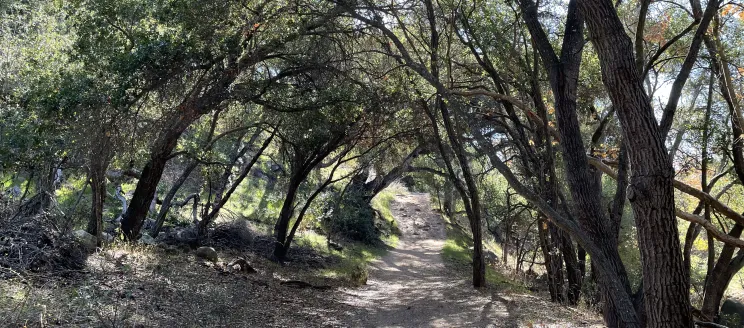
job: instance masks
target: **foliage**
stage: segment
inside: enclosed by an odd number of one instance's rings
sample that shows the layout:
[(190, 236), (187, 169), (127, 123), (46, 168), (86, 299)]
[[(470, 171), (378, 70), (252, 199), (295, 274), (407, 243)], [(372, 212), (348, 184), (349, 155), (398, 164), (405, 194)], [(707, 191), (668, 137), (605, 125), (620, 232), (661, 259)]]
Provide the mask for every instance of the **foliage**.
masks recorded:
[(376, 213), (370, 205), (368, 200), (361, 192), (354, 190), (347, 190), (335, 211), (331, 213), (326, 221), (327, 230), (331, 235), (344, 237), (353, 240), (368, 243), (373, 243), (380, 237), (374, 224)]
[[(451, 223), (448, 223), (446, 231), (447, 235), (442, 251), (442, 256), (446, 263), (459, 270), (462, 271), (469, 267), (472, 262), (472, 251), (470, 247), (473, 239), (467, 233), (454, 227)], [(521, 293), (527, 293), (528, 291), (526, 287), (520, 283), (512, 279), (492, 266), (486, 266), (486, 278), (488, 285), (500, 289), (504, 289)]]
[[(120, 196), (130, 203), (141, 184), (155, 187), (155, 211), (164, 210), (165, 195), (175, 195), (166, 223), (169, 228), (193, 225), (192, 208), (202, 218), (249, 163), (268, 131), (277, 133), (216, 218), (220, 222), (247, 219), (261, 224), (261, 235), (271, 235), (272, 227), (297, 225), (300, 244), (343, 259), (326, 273), (357, 285), (367, 278), (366, 263), (384, 252), (383, 242), (393, 246), (400, 233), (389, 206), (400, 190), (392, 187), (378, 193), (355, 184), (354, 177), (383, 176), (391, 171), (412, 181), (416, 191), (429, 192), (441, 211), (455, 220), (467, 216), (468, 200), (479, 196), (486, 244), (511, 258), (506, 265), (524, 271), (526, 253), (545, 263), (543, 252), (581, 261), (580, 235), (573, 231), (564, 249), (557, 249), (547, 227), (563, 216), (587, 234), (584, 203), (575, 201), (574, 163), (584, 164), (567, 151), (571, 145), (609, 168), (598, 185), (586, 180), (601, 196), (597, 207), (604, 216), (623, 195), (611, 173), (618, 172), (622, 143), (639, 140), (620, 124), (623, 114), (609, 97), (608, 73), (591, 41), (582, 45), (577, 87), (569, 95), (555, 94), (552, 69), (559, 66), (542, 60), (548, 47), (561, 52), (569, 13), (565, 2), (550, 0), (536, 4), (535, 18), (545, 40), (530, 26), (527, 1), (382, 1), (254, 0), (238, 1), (160, 0), (0, 0), (0, 227), (15, 231), (37, 218), (50, 240), (62, 240), (70, 230), (83, 228), (96, 209), (92, 201), (101, 194), (103, 219), (112, 222), (122, 213)], [(678, 101), (670, 134), (662, 137), (670, 155), (676, 181), (709, 196), (708, 216), (698, 193), (678, 189), (673, 196), (677, 211), (710, 221), (708, 227), (738, 241), (744, 208), (742, 141), (739, 131), (744, 86), (744, 6), (736, 0), (713, 9), (714, 18), (691, 71), (679, 75), (701, 22), (693, 8), (699, 2), (649, 1), (646, 17), (638, 17), (643, 1), (618, 1), (613, 7), (633, 42), (645, 92), (658, 121), (668, 105)], [(691, 292), (695, 306), (714, 293), (705, 293), (708, 270), (709, 244), (716, 246), (710, 264), (720, 259), (725, 243), (711, 240), (704, 229), (678, 221), (679, 246), (689, 245)], [(644, 281), (641, 235), (629, 204), (620, 209), (618, 242), (609, 251), (618, 256), (632, 291)], [(450, 223), (442, 255), (457, 268), (472, 264), (469, 234)], [(489, 267), (489, 284), (518, 289), (506, 276)], [(567, 116), (578, 125), (578, 135), (564, 136), (558, 122)], [(22, 209), (33, 206), (39, 195), (53, 198), (32, 215)], [(585, 300), (593, 304), (597, 285), (584, 279)], [(153, 170), (152, 158), (161, 158), (162, 176), (142, 178)], [(90, 182), (95, 172), (107, 186), (94, 195)], [(561, 113), (560, 95), (577, 104), (571, 113)], [(328, 240), (349, 242), (339, 254), (328, 249)], [(406, 156), (420, 144), (428, 149), (409, 162)], [(671, 93), (678, 80), (685, 83), (677, 99)], [(599, 176), (594, 165), (580, 177)], [(472, 174), (473, 185), (457, 185)], [(587, 257), (586, 269), (598, 258)], [(31, 234), (24, 247), (35, 243)], [(639, 178), (632, 166), (629, 176)]]
[(407, 192), (403, 190), (402, 186), (395, 185), (392, 187), (387, 188), (376, 195), (371, 201), (371, 206), (375, 211), (377, 220), (381, 221), (379, 226), (386, 238), (394, 238), (394, 236), (400, 236), (401, 232), (396, 221), (391, 212), (391, 204), (397, 195)]
[(321, 275), (328, 278), (334, 278), (339, 279), (353, 286), (360, 286), (366, 284), (368, 276), (368, 271), (367, 267), (369, 262), (382, 256), (387, 252), (387, 247), (380, 245), (371, 245), (355, 242), (345, 243), (343, 249), (339, 252), (330, 248), (326, 242), (326, 237), (312, 232), (306, 232), (297, 241), (298, 246), (309, 247), (323, 254), (340, 256), (340, 260), (335, 264), (327, 268), (321, 270)]

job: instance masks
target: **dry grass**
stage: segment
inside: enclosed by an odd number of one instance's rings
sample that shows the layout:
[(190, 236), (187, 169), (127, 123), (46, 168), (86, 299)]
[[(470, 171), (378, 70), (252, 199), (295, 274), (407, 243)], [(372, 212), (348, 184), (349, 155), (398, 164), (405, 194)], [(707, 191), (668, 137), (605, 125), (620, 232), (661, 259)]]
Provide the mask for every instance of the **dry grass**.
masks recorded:
[[(3, 325), (23, 327), (29, 326), (110, 327), (228, 327), (287, 326), (301, 322), (306, 326), (329, 326), (340, 325), (336, 314), (342, 312), (344, 305), (334, 301), (330, 291), (311, 289), (298, 289), (281, 285), (283, 279), (304, 280), (312, 284), (333, 283), (317, 276), (313, 271), (299, 270), (291, 265), (281, 266), (251, 253), (221, 252), (221, 263), (207, 264), (195, 258), (191, 252), (182, 253), (155, 247), (120, 245), (110, 247), (90, 256), (85, 270), (73, 279), (50, 279), (34, 282), (17, 279), (0, 281), (0, 316)], [(224, 263), (240, 256), (247, 259), (260, 272), (253, 274), (223, 272)]]

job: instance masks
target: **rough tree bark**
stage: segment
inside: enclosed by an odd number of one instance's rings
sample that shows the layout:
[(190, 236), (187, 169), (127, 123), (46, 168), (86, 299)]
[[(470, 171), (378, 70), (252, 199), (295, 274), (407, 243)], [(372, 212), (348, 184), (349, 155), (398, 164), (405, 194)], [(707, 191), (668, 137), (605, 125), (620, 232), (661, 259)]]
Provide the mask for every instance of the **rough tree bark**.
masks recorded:
[[(714, 17), (712, 36), (706, 36), (705, 43), (711, 56), (713, 72), (718, 78), (718, 82), (721, 93), (728, 107), (731, 118), (731, 131), (734, 137), (732, 141), (732, 155), (735, 172), (739, 182), (744, 182), (744, 141), (741, 137), (743, 132), (742, 126), (743, 120), (739, 100), (734, 94), (731, 74), (722, 44), (719, 37), (719, 16)], [(703, 314), (711, 319), (717, 316), (721, 300), (734, 274), (744, 267), (744, 250), (739, 249), (736, 256), (733, 256), (735, 246), (725, 244), (722, 249), (718, 259), (713, 269), (708, 271), (705, 283), (705, 294), (701, 310)], [(744, 229), (744, 225), (737, 222), (727, 234), (734, 238), (740, 238)]]
[(289, 223), (294, 214), (295, 206), (295, 201), (297, 197), (298, 190), (302, 182), (306, 178), (307, 174), (303, 175), (299, 171), (295, 172), (293, 171), (287, 189), (283, 204), (276, 223), (274, 229), (275, 246), (273, 255), (276, 260), (285, 260), (288, 248), (284, 247), (288, 230)]
[[(171, 206), (171, 204), (176, 194), (194, 170), (198, 167), (199, 163), (196, 159), (192, 159), (186, 166), (169, 190), (162, 203), (160, 209), (156, 218), (156, 222), (154, 226), (151, 230), (151, 234), (153, 237), (157, 237), (164, 223)], [(216, 127), (221, 111), (217, 110), (213, 115), (208, 135), (204, 143), (205, 148), (209, 149), (216, 129)]]
[(212, 73), (218, 76), (212, 85), (201, 80), (166, 119), (167, 125), (158, 135), (150, 150), (150, 157), (142, 171), (128, 209), (124, 215), (121, 225), (122, 230), (127, 240), (136, 240), (139, 236), (140, 231), (153, 199), (167, 162), (181, 135), (192, 123), (221, 103), (228, 95), (229, 87), (237, 77), (240, 71), (237, 63), (233, 63), (234, 67), (227, 69), (216, 69)]
[[(282, 252), (285, 256), (290, 247), (294, 237), (308, 209), (316, 197), (331, 184), (346, 178), (345, 177), (334, 179), (334, 175), (337, 170), (343, 163), (348, 162), (344, 158), (354, 147), (347, 147), (339, 156), (339, 158), (329, 173), (327, 178), (315, 190), (307, 199), (297, 216), (293, 225), (282, 246), (283, 248)], [(329, 243), (330, 239), (328, 239)]]
[[(555, 52), (538, 20), (537, 4), (531, 0), (521, 0), (520, 5), (523, 16), (539, 54), (547, 71), (554, 98), (556, 119), (560, 135), (569, 186), (578, 213), (578, 222), (589, 234), (590, 238), (594, 238), (604, 249), (605, 254), (612, 262), (618, 276), (627, 277), (617, 249), (616, 238), (601, 207), (600, 185), (595, 182), (595, 176), (591, 171), (586, 156), (586, 149), (583, 143), (577, 112), (577, 95), (578, 79), (583, 43), (583, 18), (574, 0), (569, 3), (564, 37), (560, 57)], [(612, 310), (608, 305), (605, 309), (606, 324), (613, 327), (618, 325), (616, 315), (611, 314)], [(579, 282), (574, 271), (578, 271), (575, 265), (577, 261), (572, 261), (571, 276), (574, 289)], [(622, 284), (629, 287), (626, 277)], [(542, 118), (543, 124), (547, 124), (546, 118)], [(571, 253), (571, 258), (575, 260), (575, 255)], [(610, 293), (602, 293), (608, 298)], [(552, 199), (546, 198), (550, 203)]]
[[(483, 142), (479, 145), (484, 145), (488, 156), (492, 164), (504, 177), (513, 188), (528, 201), (532, 204), (552, 222), (560, 228), (570, 234), (591, 257), (594, 264), (591, 268), (596, 269), (597, 280), (600, 284), (605, 286), (607, 291), (611, 295), (606, 299), (620, 327), (641, 327), (638, 317), (626, 285), (611, 264), (608, 258), (604, 253), (600, 244), (596, 242), (573, 221), (566, 218), (540, 197), (531, 191), (519, 181), (511, 170), (499, 157), (487, 142)], [(483, 136), (475, 135), (479, 138)]]
[(672, 166), (664, 145), (662, 132), (657, 124), (649, 99), (644, 90), (641, 77), (636, 66), (632, 43), (610, 0), (579, 0), (579, 7), (584, 16), (591, 35), (591, 39), (599, 57), (603, 80), (617, 113), (629, 152), (629, 160), (632, 171), (628, 194), (635, 216), (640, 251), (642, 260), (644, 304), (648, 327), (693, 327), (689, 297), (689, 283), (686, 278), (681, 252), (675, 215)]

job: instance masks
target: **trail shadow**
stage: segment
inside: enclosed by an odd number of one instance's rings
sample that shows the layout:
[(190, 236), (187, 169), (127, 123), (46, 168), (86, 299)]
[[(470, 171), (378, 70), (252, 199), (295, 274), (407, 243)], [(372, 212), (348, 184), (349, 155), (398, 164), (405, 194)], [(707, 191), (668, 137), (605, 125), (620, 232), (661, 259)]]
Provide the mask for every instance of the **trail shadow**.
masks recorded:
[(513, 322), (507, 308), (498, 299), (494, 299), (487, 291), (474, 290), (468, 281), (445, 266), (441, 254), (445, 238), (444, 224), (441, 217), (432, 212), (429, 206), (428, 194), (415, 194), (399, 198), (393, 205), (393, 212), (404, 235), (397, 247), (389, 251), (385, 256), (370, 265), (370, 279), (367, 286), (354, 290), (345, 290), (341, 296), (344, 303), (351, 305), (358, 309), (351, 317), (363, 326), (370, 327), (504, 327), (498, 323), (506, 321)]

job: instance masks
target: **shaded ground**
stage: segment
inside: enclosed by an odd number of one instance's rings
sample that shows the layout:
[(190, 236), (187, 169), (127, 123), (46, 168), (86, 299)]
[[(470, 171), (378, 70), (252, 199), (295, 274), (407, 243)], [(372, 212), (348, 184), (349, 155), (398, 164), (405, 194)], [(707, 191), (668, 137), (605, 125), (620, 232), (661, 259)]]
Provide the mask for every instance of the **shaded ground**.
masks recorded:
[(598, 323), (596, 316), (584, 319), (588, 314), (547, 302), (540, 297), (489, 290), (477, 291), (472, 288), (465, 272), (459, 272), (445, 264), (440, 254), (446, 238), (444, 222), (439, 215), (431, 211), (429, 197), (425, 194), (399, 195), (393, 205), (393, 211), (403, 235), (397, 247), (371, 265), (370, 276), (367, 287), (344, 290), (343, 302), (356, 308), (355, 317), (363, 326), (398, 327), (514, 327), (547, 325), (553, 327), (587, 327)]
[[(292, 327), (585, 327), (597, 322), (596, 315), (582, 321), (586, 313), (549, 303), (542, 297), (492, 290), (475, 291), (470, 287), (467, 270), (445, 265), (440, 254), (445, 240), (445, 227), (441, 217), (431, 211), (428, 196), (423, 194), (400, 195), (391, 208), (404, 235), (396, 247), (370, 265), (370, 278), (367, 285), (359, 288), (344, 287), (339, 279), (322, 278), (323, 267), (337, 263), (333, 256), (323, 255), (306, 248), (293, 248), (289, 255), (295, 259), (283, 267), (268, 260), (262, 254), (267, 252), (265, 236), (250, 237), (250, 247), (241, 250), (217, 247), (221, 260), (215, 265), (195, 258), (193, 251), (166, 246), (153, 247), (115, 245), (89, 256), (85, 268), (66, 277), (34, 277), (0, 280), (0, 326), (5, 327)], [(225, 271), (225, 264), (239, 257), (247, 259), (259, 272), (251, 274)], [(323, 288), (298, 288), (281, 283), (287, 280), (301, 280)]]
[[(333, 281), (324, 281), (303, 272), (310, 272), (314, 269), (298, 262), (284, 267), (248, 253), (239, 254), (222, 252), (220, 261), (216, 265), (196, 259), (193, 252), (181, 253), (154, 248), (120, 246), (113, 249), (103, 251), (90, 257), (86, 269), (75, 274), (75, 278), (59, 278), (36, 282), (13, 280), (0, 281), (0, 327), (45, 327), (52, 326), (75, 327), (273, 327), (342, 327), (354, 325), (353, 320), (341, 320), (338, 314), (352, 311), (351, 307), (336, 301), (332, 289), (297, 288), (280, 284), (286, 279), (300, 279), (318, 285), (333, 285)], [(246, 257), (260, 272), (252, 274), (224, 272), (224, 264), (239, 256)]]

